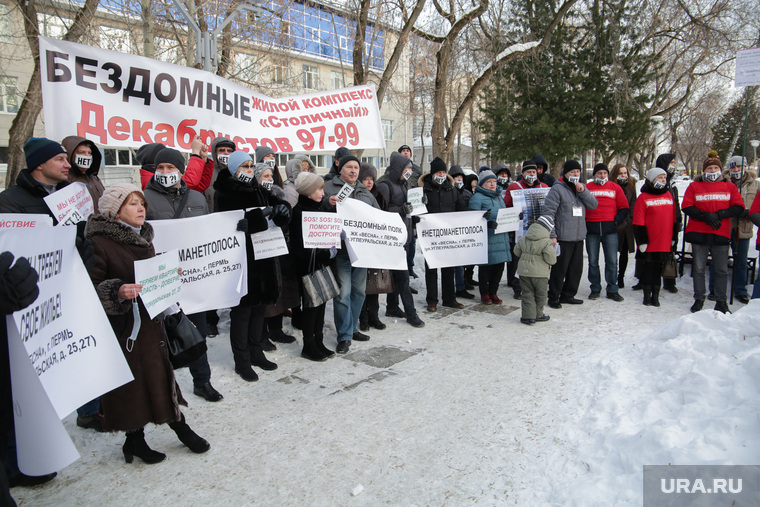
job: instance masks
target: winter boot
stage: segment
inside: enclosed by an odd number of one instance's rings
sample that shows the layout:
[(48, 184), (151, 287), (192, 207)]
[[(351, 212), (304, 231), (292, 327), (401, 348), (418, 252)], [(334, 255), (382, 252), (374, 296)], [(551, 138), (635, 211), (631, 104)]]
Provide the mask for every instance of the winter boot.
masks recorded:
[(184, 414), (181, 414), (181, 419), (177, 422), (170, 422), (169, 425), (171, 429), (175, 432), (180, 441), (194, 453), (204, 453), (210, 449), (210, 444), (204, 439), (196, 434), (186, 423)]
[(660, 307), (659, 296), (660, 292), (660, 288), (661, 287), (657, 286), (652, 288), (651, 305), (652, 306), (656, 307)]
[(303, 340), (304, 343), (301, 354), (301, 357), (308, 360), (318, 362), (325, 361), (327, 357), (316, 344), (315, 335), (308, 336), (304, 335)]
[(323, 339), (323, 333), (318, 333), (314, 335), (315, 343), (321, 353), (327, 358), (332, 356), (336, 353), (324, 346)]
[(625, 288), (624, 280), (624, 276), (621, 274), (619, 274), (618, 277), (618, 285), (619, 289)]
[(643, 285), (643, 304), (646, 306), (651, 306), (652, 304), (652, 286), (648, 285)]
[(703, 308), (704, 303), (704, 299), (695, 299), (694, 303), (693, 304), (690, 309), (691, 314), (692, 313), (700, 312)]
[(266, 371), (272, 371), (278, 368), (277, 364), (268, 360), (262, 350), (258, 348), (253, 348), (250, 350), (251, 364), (254, 366), (256, 366)]
[(147, 464), (153, 464), (161, 462), (166, 458), (165, 454), (152, 450), (145, 441), (144, 434), (144, 428), (126, 433), (126, 440), (122, 449), (126, 463), (133, 463), (133, 456), (137, 456)]
[(731, 314), (731, 312), (728, 306), (726, 301), (717, 301), (715, 305), (714, 310), (718, 311), (725, 314), (726, 313)]

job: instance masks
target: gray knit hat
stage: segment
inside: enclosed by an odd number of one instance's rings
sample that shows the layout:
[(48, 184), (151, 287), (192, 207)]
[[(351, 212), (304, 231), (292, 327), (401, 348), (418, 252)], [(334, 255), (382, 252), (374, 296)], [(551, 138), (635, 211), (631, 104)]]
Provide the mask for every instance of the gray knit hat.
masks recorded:
[(730, 169), (737, 166), (741, 167), (742, 165), (747, 166), (747, 159), (744, 157), (740, 156), (736, 155), (738, 156), (732, 156), (728, 161), (727, 167)]
[(136, 186), (130, 183), (118, 183), (107, 188), (98, 201), (98, 206), (99, 212), (108, 218), (115, 219), (118, 213), (128, 196), (133, 193), (137, 193), (142, 197), (147, 210), (147, 201), (142, 191)]
[(317, 190), (324, 187), (324, 181), (321, 177), (314, 173), (303, 171), (297, 176), (295, 183), (297, 193), (301, 195), (308, 196), (315, 192)]
[(490, 179), (494, 179), (495, 181), (496, 177), (495, 174), (490, 170), (487, 169), (482, 171), (479, 174), (478, 185), (482, 187), (483, 183)]
[(258, 181), (259, 181), (262, 174), (267, 170), (271, 170), (270, 166), (264, 163), (259, 163), (255, 165), (254, 170), (253, 177)]
[(656, 178), (660, 175), (663, 174), (667, 175), (666, 171), (660, 168), (656, 167), (647, 171), (646, 175), (646, 179), (651, 183), (653, 183)]

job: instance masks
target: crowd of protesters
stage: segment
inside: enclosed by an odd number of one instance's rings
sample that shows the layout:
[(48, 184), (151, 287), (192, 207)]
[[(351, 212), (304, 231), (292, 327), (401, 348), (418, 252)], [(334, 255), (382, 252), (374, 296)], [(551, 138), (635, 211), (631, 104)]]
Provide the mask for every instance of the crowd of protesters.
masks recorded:
[[(246, 233), (248, 292), (230, 312), (230, 344), (234, 371), (248, 383), (259, 379), (253, 366), (265, 371), (278, 369), (265, 353), (276, 349), (275, 343), (293, 343), (297, 339), (283, 331), (284, 317), (302, 332), (301, 358), (315, 362), (349, 352), (353, 342), (371, 340), (365, 330), (383, 330), (379, 294), (367, 294), (367, 279), (378, 275), (375, 271), (353, 266), (346, 248), (313, 249), (303, 245), (301, 218), (304, 212), (335, 212), (344, 185), (353, 189), (348, 197), (401, 216), (407, 232), (407, 269), (390, 271), (394, 289), (385, 296), (385, 316), (401, 318), (414, 328), (425, 326), (413, 298), (415, 243), (413, 207), (408, 198), (409, 188), (421, 187), (428, 214), (477, 211), (487, 220), (488, 262), (476, 265), (424, 269), (426, 312), (465, 307), (458, 299), (476, 299), (469, 291), (478, 287), (481, 305), (502, 305), (499, 289), (503, 277), (523, 307), (519, 321), (528, 326), (551, 319), (544, 309), (584, 303), (578, 297), (586, 249), (590, 301), (601, 297), (603, 287), (607, 298), (619, 304), (630, 254), (635, 253), (636, 289), (643, 289), (643, 305), (660, 306), (660, 287), (676, 293), (675, 275), (666, 269), (679, 250), (678, 239), (686, 215), (685, 241), (691, 244), (694, 300), (691, 312), (702, 310), (705, 299), (715, 299), (715, 311), (728, 312), (728, 286), (733, 286), (736, 300), (748, 303), (748, 250), (754, 226), (760, 224), (758, 182), (742, 157), (731, 158), (726, 169), (713, 151), (704, 162), (702, 172), (688, 187), (681, 203), (675, 183), (674, 155), (665, 154), (647, 171), (639, 195), (632, 171), (624, 165), (594, 165), (590, 182), (582, 182), (583, 167), (577, 160), (565, 160), (555, 181), (545, 158), (539, 154), (511, 169), (503, 163), (468, 173), (435, 157), (426, 172), (413, 162), (411, 150), (406, 144), (391, 156), (384, 174), (340, 147), (327, 175), (320, 177), (308, 155), (297, 155), (286, 162), (284, 178), (272, 149), (260, 147), (252, 154), (238, 150), (229, 139), (218, 137), (208, 146), (196, 137), (188, 160), (178, 151), (153, 142), (138, 149), (141, 187), (124, 182), (105, 188), (98, 175), (103, 162), (101, 152), (92, 141), (71, 135), (59, 143), (43, 138), (31, 138), (24, 147), (27, 164), (13, 186), (0, 194), (0, 213), (51, 213), (43, 198), (74, 181), (87, 185), (96, 210), (78, 230), (77, 246), (135, 379), (78, 409), (77, 426), (98, 431), (125, 431), (123, 454), (128, 463), (136, 456), (148, 464), (162, 461), (166, 455), (147, 446), (143, 426), (167, 423), (191, 452), (204, 453), (211, 445), (191, 430), (179, 408), (186, 402), (174, 377), (160, 321), (151, 319), (138, 296), (142, 287), (134, 281), (133, 261), (154, 257), (153, 228), (147, 220), (173, 220), (232, 210), (246, 210), (236, 229)], [(36, 298), (36, 275), (26, 261), (4, 251), (0, 256), (0, 307), (5, 315), (24, 307)], [(325, 346), (325, 304), (301, 308), (302, 276), (323, 266), (333, 269), (340, 291), (332, 301), (336, 348)], [(3, 352), (2, 431), (6, 473), (11, 486), (41, 484), (55, 476), (27, 477), (18, 470), (15, 453), (8, 358)], [(539, 214), (521, 218), (528, 226), (524, 234), (496, 233), (499, 211), (516, 206), (513, 191), (547, 189)], [(268, 229), (270, 221), (282, 230), (290, 251), (288, 256), (256, 259), (249, 234)], [(206, 353), (189, 365), (195, 395), (214, 403), (224, 398), (211, 384), (211, 370)], [(213, 311), (188, 315), (203, 336), (218, 335), (218, 313)], [(729, 247), (733, 257), (734, 284), (729, 284)], [(760, 297), (760, 276), (751, 296)], [(1, 347), (7, 351), (5, 328)]]

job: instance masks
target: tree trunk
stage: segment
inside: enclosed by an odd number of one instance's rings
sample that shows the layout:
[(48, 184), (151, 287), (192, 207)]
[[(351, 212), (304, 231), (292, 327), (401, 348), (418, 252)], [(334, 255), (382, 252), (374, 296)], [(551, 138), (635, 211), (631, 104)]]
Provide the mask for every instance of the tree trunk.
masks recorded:
[[(16, 4), (24, 15), (24, 26), (25, 32), (35, 65), (28, 87), (23, 100), (9, 130), (9, 148), (7, 169), (5, 185), (7, 189), (14, 185), (18, 174), (26, 165), (23, 147), (26, 141), (33, 136), (35, 123), (42, 109), (42, 98), (40, 72), (40, 60), (38, 39), (39, 33), (36, 8), (34, 1), (16, 0)], [(85, 0), (84, 6), (77, 12), (73, 23), (63, 39), (70, 42), (77, 42), (85, 33), (91, 24), (96, 9), (98, 4), (98, 0)]]
[(154, 58), (155, 53), (154, 40), (154, 27), (153, 18), (151, 14), (152, 0), (141, 0), (141, 13), (142, 21), (143, 43), (143, 56), (150, 58)]

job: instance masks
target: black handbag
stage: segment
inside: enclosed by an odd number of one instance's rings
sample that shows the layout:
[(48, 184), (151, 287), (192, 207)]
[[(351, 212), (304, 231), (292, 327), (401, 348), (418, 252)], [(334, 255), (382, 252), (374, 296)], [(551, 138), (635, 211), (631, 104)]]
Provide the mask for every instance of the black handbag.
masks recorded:
[(167, 341), (170, 359), (174, 369), (183, 368), (193, 361), (201, 357), (207, 350), (206, 340), (188, 317), (180, 310), (179, 312), (165, 317), (163, 322), (167, 337)]

